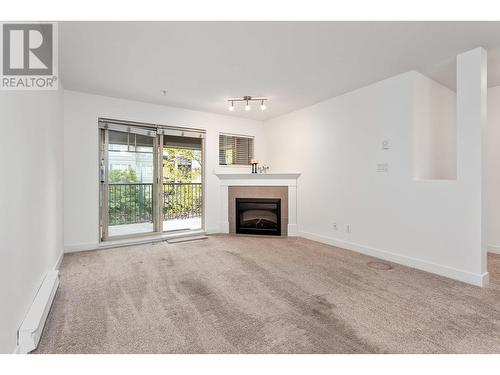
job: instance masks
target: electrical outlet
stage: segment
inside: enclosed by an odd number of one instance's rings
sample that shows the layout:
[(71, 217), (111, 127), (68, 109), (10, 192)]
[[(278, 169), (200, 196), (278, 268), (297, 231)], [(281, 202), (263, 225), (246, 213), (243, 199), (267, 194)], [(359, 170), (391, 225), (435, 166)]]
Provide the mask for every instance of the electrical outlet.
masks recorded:
[(351, 225), (349, 224), (347, 225), (346, 226), (346, 232), (349, 233), (351, 232)]
[(334, 231), (338, 230), (338, 226), (337, 223), (333, 223), (332, 228), (333, 226), (333, 230), (336, 230)]

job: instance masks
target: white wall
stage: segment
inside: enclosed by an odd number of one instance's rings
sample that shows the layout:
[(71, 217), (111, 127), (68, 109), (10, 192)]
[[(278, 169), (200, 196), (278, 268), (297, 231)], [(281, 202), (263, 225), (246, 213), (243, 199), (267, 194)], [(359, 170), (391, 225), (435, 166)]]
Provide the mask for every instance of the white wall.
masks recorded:
[[(425, 121), (425, 117), (415, 116), (426, 102), (429, 86), (427, 78), (415, 72), (409, 72), (271, 120), (265, 123), (268, 161), (272, 171), (302, 172), (297, 188), (298, 204), (298, 223), (300, 234), (306, 237), (373, 255), (476, 284), (481, 284), (485, 277), (483, 266), (474, 251), (479, 245), (473, 231), (480, 220), (470, 203), (470, 181), (459, 180), (415, 181), (413, 170), (413, 132), (415, 121)], [(388, 163), (389, 173), (376, 172), (376, 163)], [(391, 150), (381, 150), (381, 142), (387, 138), (391, 143)], [(333, 223), (338, 223), (338, 231), (333, 230)], [(350, 234), (346, 232), (347, 224), (351, 226)]]
[[(218, 166), (218, 132), (224, 132), (255, 136), (255, 156), (260, 160), (264, 160), (264, 145), (262, 139), (262, 122), (171, 107), (87, 94), (66, 90), (64, 94), (64, 156), (64, 221), (64, 243), (66, 251), (95, 249), (98, 244), (98, 215), (99, 211), (98, 188), (98, 118), (102, 117), (175, 126), (199, 128), (206, 130), (206, 165), (205, 227), (208, 232), (218, 232), (220, 227), (220, 180), (212, 173)], [(228, 167), (226, 171), (238, 169)]]
[(487, 140), (487, 198), (487, 222), (488, 244), (489, 251), (500, 253), (500, 86), (488, 89), (488, 117)]
[(63, 231), (63, 197), (62, 92), (23, 92), (0, 92), (0, 122), (1, 126), (0, 147), (2, 166), (2, 182), (0, 186), (1, 207), (0, 212), (0, 347), (0, 353), (13, 353), (17, 343), (16, 334), (47, 272), (53, 269), (62, 255)]
[(487, 52), (482, 48), (478, 48), (465, 52), (457, 56), (457, 161), (458, 167), (457, 176), (464, 193), (461, 197), (463, 202), (459, 203), (467, 208), (467, 214), (466, 218), (467, 224), (466, 231), (461, 235), (467, 237), (468, 253), (472, 260), (471, 267), (476, 267), (486, 272), (487, 245), (486, 236), (486, 195), (485, 172), (484, 168), (486, 161), (485, 145), (487, 122)]
[(451, 90), (422, 75), (419, 79), (415, 79), (415, 91), (414, 128), (414, 178), (418, 180), (451, 179), (457, 179), (457, 147), (456, 124), (456, 94)]

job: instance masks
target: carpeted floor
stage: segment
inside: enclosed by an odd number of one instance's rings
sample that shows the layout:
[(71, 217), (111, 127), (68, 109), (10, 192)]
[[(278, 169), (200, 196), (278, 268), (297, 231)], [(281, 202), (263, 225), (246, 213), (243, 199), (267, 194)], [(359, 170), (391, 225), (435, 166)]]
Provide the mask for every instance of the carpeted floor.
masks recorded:
[(298, 238), (276, 238), (221, 236), (211, 236), (208, 240), (175, 244), (164, 243), (69, 254), (65, 256), (61, 268), (61, 283), (38, 348), (37, 353), (456, 353), (500, 353), (500, 256), (490, 255), (489, 260), (492, 284), (486, 288), (479, 288), (395, 264), (388, 270), (370, 268), (367, 263), (376, 259), (345, 250)]

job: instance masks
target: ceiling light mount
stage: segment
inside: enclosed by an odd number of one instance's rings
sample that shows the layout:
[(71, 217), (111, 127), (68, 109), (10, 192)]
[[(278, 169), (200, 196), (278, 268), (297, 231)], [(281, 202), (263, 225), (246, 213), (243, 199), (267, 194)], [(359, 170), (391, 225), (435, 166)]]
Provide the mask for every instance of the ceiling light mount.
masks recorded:
[(254, 97), (246, 95), (246, 96), (227, 99), (229, 103), (229, 108), (228, 106), (229, 111), (234, 111), (235, 105), (234, 107), (234, 103), (242, 102), (245, 103), (245, 110), (250, 112), (251, 108), (250, 103), (253, 102), (260, 102), (260, 107), (263, 112), (266, 108), (265, 102), (269, 99), (268, 98), (262, 97)]

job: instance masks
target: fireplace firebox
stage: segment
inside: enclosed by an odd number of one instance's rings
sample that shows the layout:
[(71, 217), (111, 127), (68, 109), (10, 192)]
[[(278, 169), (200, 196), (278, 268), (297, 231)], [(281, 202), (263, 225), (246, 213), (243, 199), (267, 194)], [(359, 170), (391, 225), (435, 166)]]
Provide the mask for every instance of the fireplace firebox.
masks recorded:
[(281, 236), (281, 199), (267, 198), (236, 198), (236, 233), (248, 234), (271, 235)]

